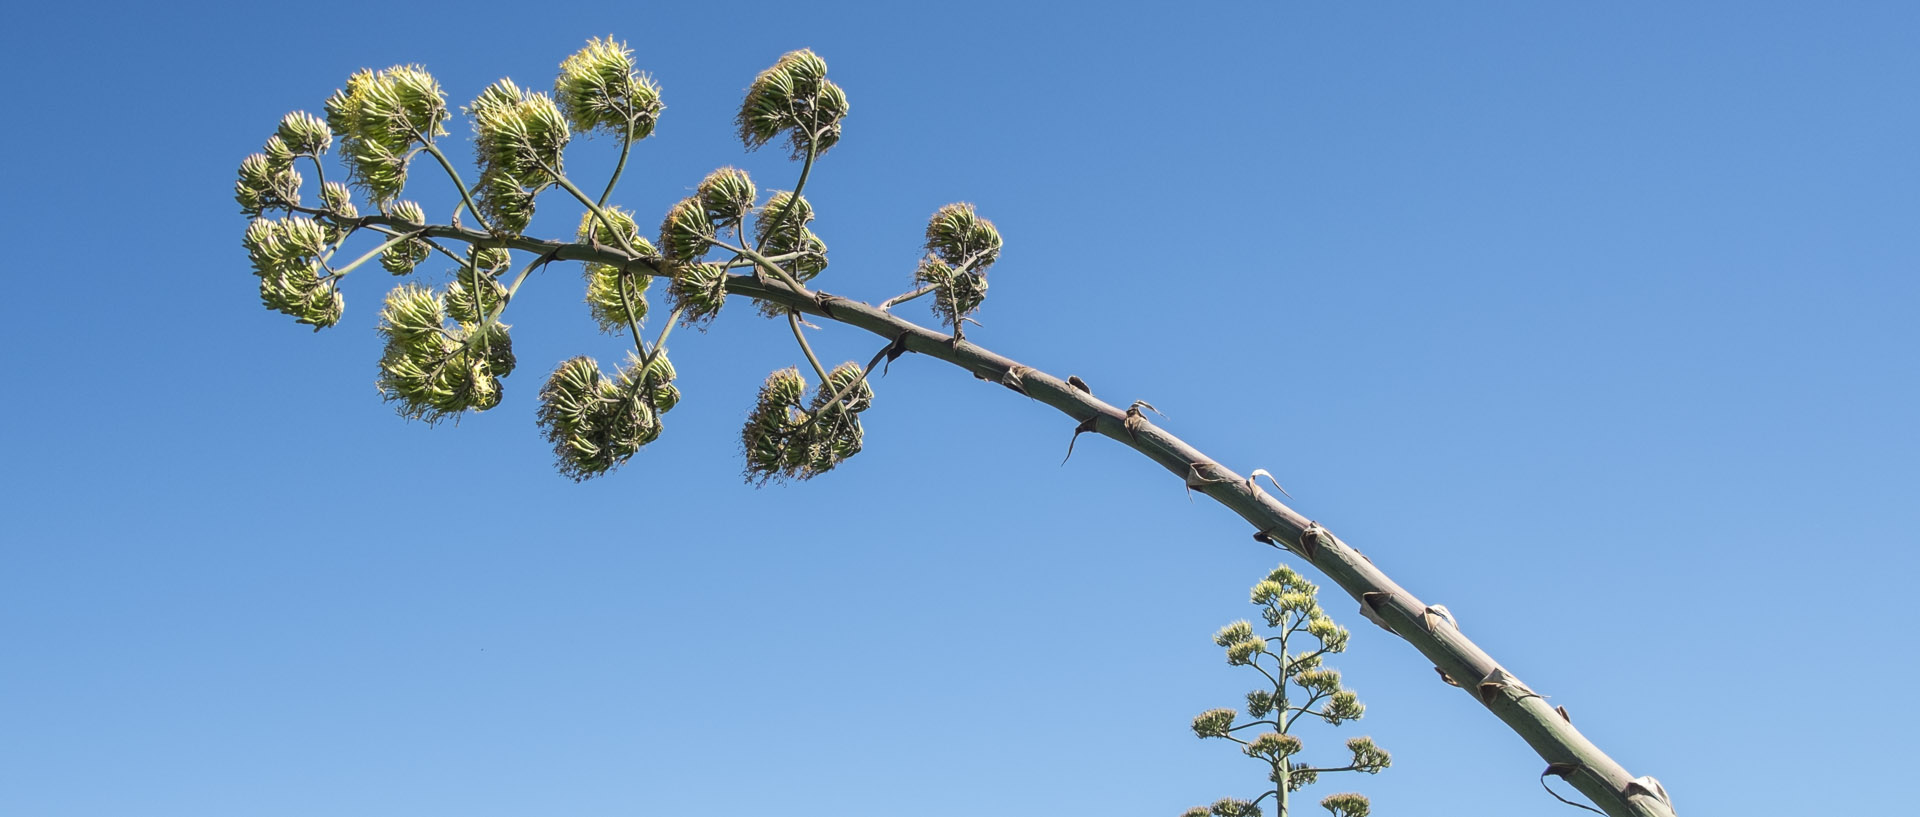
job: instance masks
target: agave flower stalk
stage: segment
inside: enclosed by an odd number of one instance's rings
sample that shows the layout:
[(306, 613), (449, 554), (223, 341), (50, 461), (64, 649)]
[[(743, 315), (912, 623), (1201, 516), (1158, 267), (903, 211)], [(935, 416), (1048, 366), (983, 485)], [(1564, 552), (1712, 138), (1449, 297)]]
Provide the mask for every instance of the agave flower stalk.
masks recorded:
[[(1253, 586), (1250, 601), (1261, 610), (1262, 621), (1277, 635), (1259, 636), (1249, 620), (1235, 621), (1214, 634), (1215, 645), (1225, 648), (1228, 664), (1256, 669), (1267, 683), (1245, 695), (1248, 720), (1236, 723), (1239, 713), (1231, 708), (1210, 709), (1193, 719), (1192, 730), (1197, 737), (1224, 739), (1240, 745), (1245, 754), (1266, 764), (1270, 786), (1250, 802), (1230, 798), (1186, 811), (1182, 817), (1259, 817), (1259, 804), (1272, 796), (1278, 817), (1289, 817), (1291, 793), (1316, 782), (1322, 774), (1353, 772), (1375, 774), (1391, 765), (1391, 757), (1365, 736), (1346, 741), (1352, 760), (1344, 766), (1312, 766), (1296, 760), (1303, 743), (1292, 733), (1301, 716), (1312, 715), (1333, 726), (1362, 718), (1365, 708), (1352, 691), (1344, 688), (1339, 672), (1323, 666), (1323, 657), (1345, 651), (1350, 634), (1327, 616), (1317, 601), (1318, 587), (1284, 564)], [(1371, 807), (1366, 797), (1352, 793), (1329, 796), (1321, 804), (1339, 817), (1366, 817)], [(1246, 740), (1234, 733), (1268, 726), (1270, 730)], [(1307, 649), (1289, 649), (1308, 637), (1314, 641)], [(1271, 673), (1262, 661), (1273, 664)]]
[[(627, 274), (666, 278), (677, 322), (704, 322), (729, 298), (745, 298), (799, 326), (802, 315), (872, 333), (886, 343), (867, 367), (848, 362), (827, 371), (798, 338), (821, 381), (808, 397), (806, 381), (792, 368), (771, 375), (743, 430), (748, 480), (805, 479), (830, 470), (864, 445), (858, 415), (872, 407), (871, 368), (909, 353), (945, 362), (1059, 411), (1075, 423), (1072, 434), (1095, 433), (1131, 448), (1248, 521), (1258, 541), (1296, 554), (1360, 602), (1362, 614), (1413, 645), (1437, 670), (1518, 734), (1548, 763), (1546, 774), (1562, 778), (1613, 817), (1671, 817), (1671, 801), (1657, 780), (1632, 776), (1574, 728), (1569, 718), (1468, 639), (1444, 607), (1419, 600), (1332, 533), (1145, 417), (1138, 402), (1124, 409), (1096, 398), (1077, 378), (1060, 379), (964, 339), (961, 327), (986, 296), (984, 269), (999, 257), (999, 231), (964, 204), (941, 209), (931, 222), (913, 291), (936, 295), (934, 311), (949, 331), (921, 326), (880, 307), (808, 287), (825, 265), (825, 245), (805, 227), (812, 212), (797, 188), (756, 208), (757, 252), (736, 222), (737, 246), (724, 243), (699, 200), (684, 200), (668, 213), (657, 251), (615, 231), (610, 244), (591, 232), (572, 242), (527, 236), (489, 221), (435, 142), (448, 115), (438, 83), (415, 66), (357, 73), (327, 104), (327, 120), (354, 186), (368, 193), (379, 212), (359, 215), (340, 196), (323, 191), (322, 208), (302, 205), (290, 167), (296, 147), (320, 148), (276, 133), (266, 151), (242, 166), (236, 197), (255, 219), (244, 240), (267, 306), (318, 328), (336, 323), (343, 305), (334, 277), (322, 281), (314, 271), (342, 237), (364, 229), (388, 236), (381, 257), (416, 265), (421, 246), (453, 259), (463, 273), (443, 292), (406, 282), (389, 294), (380, 322), (389, 347), (382, 361), (381, 389), (404, 416), (429, 421), (496, 406), (514, 358), (500, 309), (539, 264), (577, 261)], [(610, 374), (584, 355), (562, 363), (541, 390), (540, 419), (562, 474), (580, 480), (609, 473), (662, 433), (661, 417), (680, 400), (662, 334), (650, 350), (637, 336), (645, 293), (636, 280), (614, 290), (641, 352)], [(638, 75), (603, 47), (555, 87), (559, 102), (521, 92), (521, 126), (543, 128), (547, 138), (504, 176), (526, 197), (550, 180), (580, 201), (595, 229), (620, 223), (615, 210), (588, 196), (558, 171), (563, 133), (617, 125), (620, 133), (650, 134), (658, 100), (614, 79)], [(742, 141), (751, 150), (784, 135), (795, 159), (816, 158), (837, 143), (848, 107), (844, 92), (825, 77), (825, 63), (810, 52), (792, 52), (756, 78), (738, 119)], [(397, 208), (409, 158), (418, 150), (435, 156), (481, 225), (433, 224)], [(481, 278), (477, 263), (448, 250), (441, 242), (487, 253), (524, 253), (535, 257), (508, 288)], [(601, 81), (637, 95), (625, 109), (588, 92)], [(733, 255), (725, 261), (705, 259), (715, 249)]]

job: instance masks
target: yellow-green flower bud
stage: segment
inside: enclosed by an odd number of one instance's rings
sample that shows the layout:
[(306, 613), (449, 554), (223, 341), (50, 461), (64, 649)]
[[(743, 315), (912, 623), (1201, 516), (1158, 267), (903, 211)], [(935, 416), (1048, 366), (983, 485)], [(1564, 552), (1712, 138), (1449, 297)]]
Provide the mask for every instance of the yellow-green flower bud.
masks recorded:
[(681, 200), (670, 209), (660, 228), (660, 251), (668, 260), (678, 264), (684, 264), (697, 260), (707, 252), (715, 235), (715, 230), (697, 196)]
[(970, 203), (953, 203), (940, 208), (930, 219), (926, 232), (926, 247), (928, 251), (951, 266), (983, 271), (995, 262), (1002, 247), (1002, 239), (992, 222), (978, 216)]
[[(593, 316), (603, 332), (619, 334), (643, 323), (649, 307), (644, 295), (651, 282), (651, 276), (639, 271), (610, 264), (590, 262), (584, 265), (587, 282), (586, 300)], [(577, 234), (581, 241), (611, 246), (626, 246), (645, 256), (656, 254), (653, 246), (638, 235), (637, 226), (631, 213), (616, 207), (604, 209), (607, 219), (603, 220), (591, 212), (585, 213)]]
[(318, 117), (303, 111), (296, 111), (285, 115), (275, 134), (294, 154), (317, 157), (327, 152), (331, 146), (332, 136), (325, 122)]
[(753, 209), (757, 194), (755, 186), (745, 171), (731, 167), (723, 167), (710, 173), (698, 186), (696, 196), (703, 208), (708, 221), (717, 228), (732, 227)]
[(1324, 718), (1329, 724), (1338, 725), (1344, 721), (1361, 719), (1366, 708), (1357, 699), (1357, 694), (1349, 690), (1339, 690), (1323, 708)]
[(727, 274), (723, 266), (713, 263), (700, 263), (672, 267), (673, 276), (668, 288), (668, 302), (681, 313), (683, 326), (702, 326), (713, 319), (724, 305), (727, 292)]
[(1238, 620), (1230, 623), (1217, 632), (1213, 637), (1214, 642), (1219, 646), (1224, 647), (1228, 645), (1253, 638), (1254, 634), (1251, 623), (1244, 620)]
[(476, 158), (482, 172), (476, 188), (476, 205), (494, 228), (518, 234), (532, 218), (534, 198), (544, 189), (555, 184), (562, 167), (563, 152), (571, 137), (567, 123), (553, 99), (544, 94), (520, 90), (511, 80), (503, 79), (484, 90), (467, 109), (474, 119)]
[(635, 71), (631, 50), (623, 43), (595, 38), (590, 40), (586, 47), (563, 61), (555, 85), (555, 98), (574, 129), (583, 132), (601, 130), (625, 137), (630, 131), (632, 140), (644, 139), (652, 133), (663, 107), (658, 86), (648, 77)]
[(849, 111), (848, 101), (843, 91), (826, 77), (827, 64), (809, 49), (784, 54), (773, 66), (760, 73), (750, 87), (737, 120), (739, 136), (749, 150), (756, 150), (783, 132), (788, 134), (793, 156), (799, 159), (811, 149), (817, 156), (830, 148), (840, 139), (842, 121)]
[(1391, 757), (1387, 752), (1375, 745), (1369, 737), (1358, 737), (1347, 740), (1346, 745), (1352, 753), (1351, 765), (1358, 771), (1371, 774), (1376, 773), (1391, 766)]
[(326, 101), (326, 121), (331, 132), (341, 140), (342, 155), (353, 183), (369, 193), (377, 204), (397, 197), (405, 185), (408, 164), (413, 147), (430, 143), (435, 137), (446, 134), (443, 123), (449, 116), (444, 93), (432, 76), (417, 66), (397, 66), (378, 72), (364, 70), (351, 75), (345, 88), (337, 91)]
[(1370, 801), (1362, 795), (1355, 793), (1340, 793), (1325, 797), (1319, 802), (1323, 807), (1332, 813), (1333, 817), (1367, 817), (1370, 813)]
[(1236, 665), (1243, 665), (1252, 663), (1257, 655), (1267, 653), (1267, 644), (1263, 639), (1255, 637), (1228, 645), (1226, 651), (1229, 664)]
[(1276, 732), (1265, 732), (1250, 741), (1242, 748), (1245, 754), (1270, 760), (1278, 760), (1293, 755), (1301, 750), (1301, 742), (1293, 736)]
[(1201, 713), (1193, 719), (1192, 730), (1198, 738), (1227, 737), (1236, 715), (1234, 709), (1218, 708)]

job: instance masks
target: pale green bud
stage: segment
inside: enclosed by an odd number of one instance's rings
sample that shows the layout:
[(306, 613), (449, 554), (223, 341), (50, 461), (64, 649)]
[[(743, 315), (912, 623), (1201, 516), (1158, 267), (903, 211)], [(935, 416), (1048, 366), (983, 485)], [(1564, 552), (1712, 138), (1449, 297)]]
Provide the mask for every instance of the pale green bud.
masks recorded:
[(1233, 622), (1219, 630), (1213, 637), (1214, 642), (1218, 645), (1223, 647), (1253, 638), (1254, 634), (1251, 623), (1243, 620)]
[(1341, 793), (1327, 796), (1319, 803), (1336, 817), (1367, 817), (1370, 813), (1370, 803), (1368, 798), (1356, 793)]
[(800, 159), (811, 148), (818, 156), (832, 147), (840, 139), (842, 121), (850, 109), (843, 90), (826, 78), (827, 63), (808, 49), (784, 54), (773, 66), (760, 73), (750, 87), (737, 120), (740, 138), (749, 150), (757, 149), (783, 132), (788, 134), (793, 156)]
[(1282, 759), (1301, 751), (1301, 742), (1293, 736), (1277, 732), (1265, 732), (1250, 741), (1243, 747), (1244, 753), (1250, 756), (1263, 758), (1271, 761)]
[(1198, 738), (1227, 737), (1236, 715), (1235, 710), (1220, 708), (1208, 710), (1195, 717), (1192, 722), (1192, 730)]
[(331, 147), (332, 136), (325, 122), (318, 117), (303, 111), (296, 111), (286, 115), (280, 123), (276, 135), (293, 154), (317, 157), (327, 152)]
[(719, 228), (729, 227), (740, 222), (743, 217), (753, 209), (758, 193), (746, 171), (731, 167), (723, 167), (712, 172), (698, 186), (696, 196), (703, 208), (709, 222)]
[(1377, 773), (1391, 765), (1391, 757), (1386, 751), (1378, 747), (1367, 737), (1358, 737), (1347, 740), (1346, 745), (1353, 755), (1351, 764), (1358, 771), (1371, 774)]
[(583, 132), (601, 130), (637, 140), (644, 139), (652, 133), (663, 107), (658, 86), (648, 77), (635, 71), (631, 50), (623, 43), (595, 38), (587, 46), (561, 63), (553, 94), (574, 129)]
[(1361, 719), (1366, 708), (1357, 700), (1357, 694), (1350, 690), (1341, 690), (1334, 693), (1330, 701), (1323, 707), (1324, 719), (1330, 724), (1337, 725), (1345, 721)]
[(1002, 239), (992, 222), (978, 216), (970, 203), (954, 203), (942, 207), (930, 218), (926, 233), (926, 248), (930, 253), (956, 268), (964, 266), (972, 270), (983, 271), (995, 262), (1002, 247)]

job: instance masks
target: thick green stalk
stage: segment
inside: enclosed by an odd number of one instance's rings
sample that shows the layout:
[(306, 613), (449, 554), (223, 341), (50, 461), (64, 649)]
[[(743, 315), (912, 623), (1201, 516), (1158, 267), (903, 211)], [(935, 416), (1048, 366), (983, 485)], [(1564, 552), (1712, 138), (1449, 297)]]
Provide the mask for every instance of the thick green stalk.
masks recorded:
[[(1391, 580), (1373, 562), (1323, 528), (1185, 442), (1136, 414), (1110, 405), (1052, 375), (1030, 368), (979, 346), (894, 316), (870, 305), (776, 281), (736, 274), (728, 278), (728, 293), (776, 304), (864, 330), (894, 342), (903, 350), (948, 362), (982, 379), (998, 383), (1056, 409), (1080, 423), (1078, 429), (1103, 435), (1135, 450), (1250, 522), (1259, 541), (1283, 547), (1315, 566), (1361, 604), (1363, 613), (1406, 641), (1528, 743), (1562, 777), (1612, 817), (1673, 817), (1673, 810), (1591, 742), (1541, 696), (1525, 688), (1446, 617), (1429, 613), (1429, 606)], [(553, 260), (578, 260), (621, 265), (665, 277), (654, 262), (605, 247), (514, 237), (505, 240), (514, 249), (550, 255)], [(472, 243), (495, 240), (486, 233), (448, 226), (427, 227), (427, 235)], [(407, 228), (413, 226), (378, 215), (343, 222)]]

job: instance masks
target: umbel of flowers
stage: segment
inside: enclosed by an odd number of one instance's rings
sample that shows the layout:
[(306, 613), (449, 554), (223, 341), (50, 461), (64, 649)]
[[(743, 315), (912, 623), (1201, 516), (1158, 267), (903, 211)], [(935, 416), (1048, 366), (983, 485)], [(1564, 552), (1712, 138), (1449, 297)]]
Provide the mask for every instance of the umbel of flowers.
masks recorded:
[[(1377, 773), (1391, 764), (1390, 755), (1365, 736), (1345, 741), (1350, 757), (1339, 765), (1309, 764), (1300, 757), (1304, 743), (1293, 733), (1305, 716), (1334, 726), (1361, 718), (1365, 710), (1354, 692), (1344, 687), (1339, 671), (1323, 666), (1323, 657), (1345, 651), (1350, 634), (1325, 614), (1317, 600), (1318, 587), (1282, 564), (1252, 588), (1251, 597), (1270, 635), (1262, 635), (1249, 620), (1234, 621), (1216, 633), (1213, 641), (1225, 650), (1229, 665), (1253, 668), (1264, 682), (1246, 695), (1245, 718), (1234, 708), (1209, 709), (1191, 722), (1196, 737), (1225, 739), (1241, 746), (1243, 753), (1267, 768), (1267, 787), (1253, 800), (1226, 798), (1186, 811), (1181, 817), (1257, 817), (1261, 803), (1271, 797), (1280, 817), (1289, 815), (1291, 793), (1318, 781), (1320, 775), (1341, 772)], [(1325, 797), (1320, 804), (1337, 817), (1366, 817), (1371, 806), (1362, 794), (1344, 793)]]

